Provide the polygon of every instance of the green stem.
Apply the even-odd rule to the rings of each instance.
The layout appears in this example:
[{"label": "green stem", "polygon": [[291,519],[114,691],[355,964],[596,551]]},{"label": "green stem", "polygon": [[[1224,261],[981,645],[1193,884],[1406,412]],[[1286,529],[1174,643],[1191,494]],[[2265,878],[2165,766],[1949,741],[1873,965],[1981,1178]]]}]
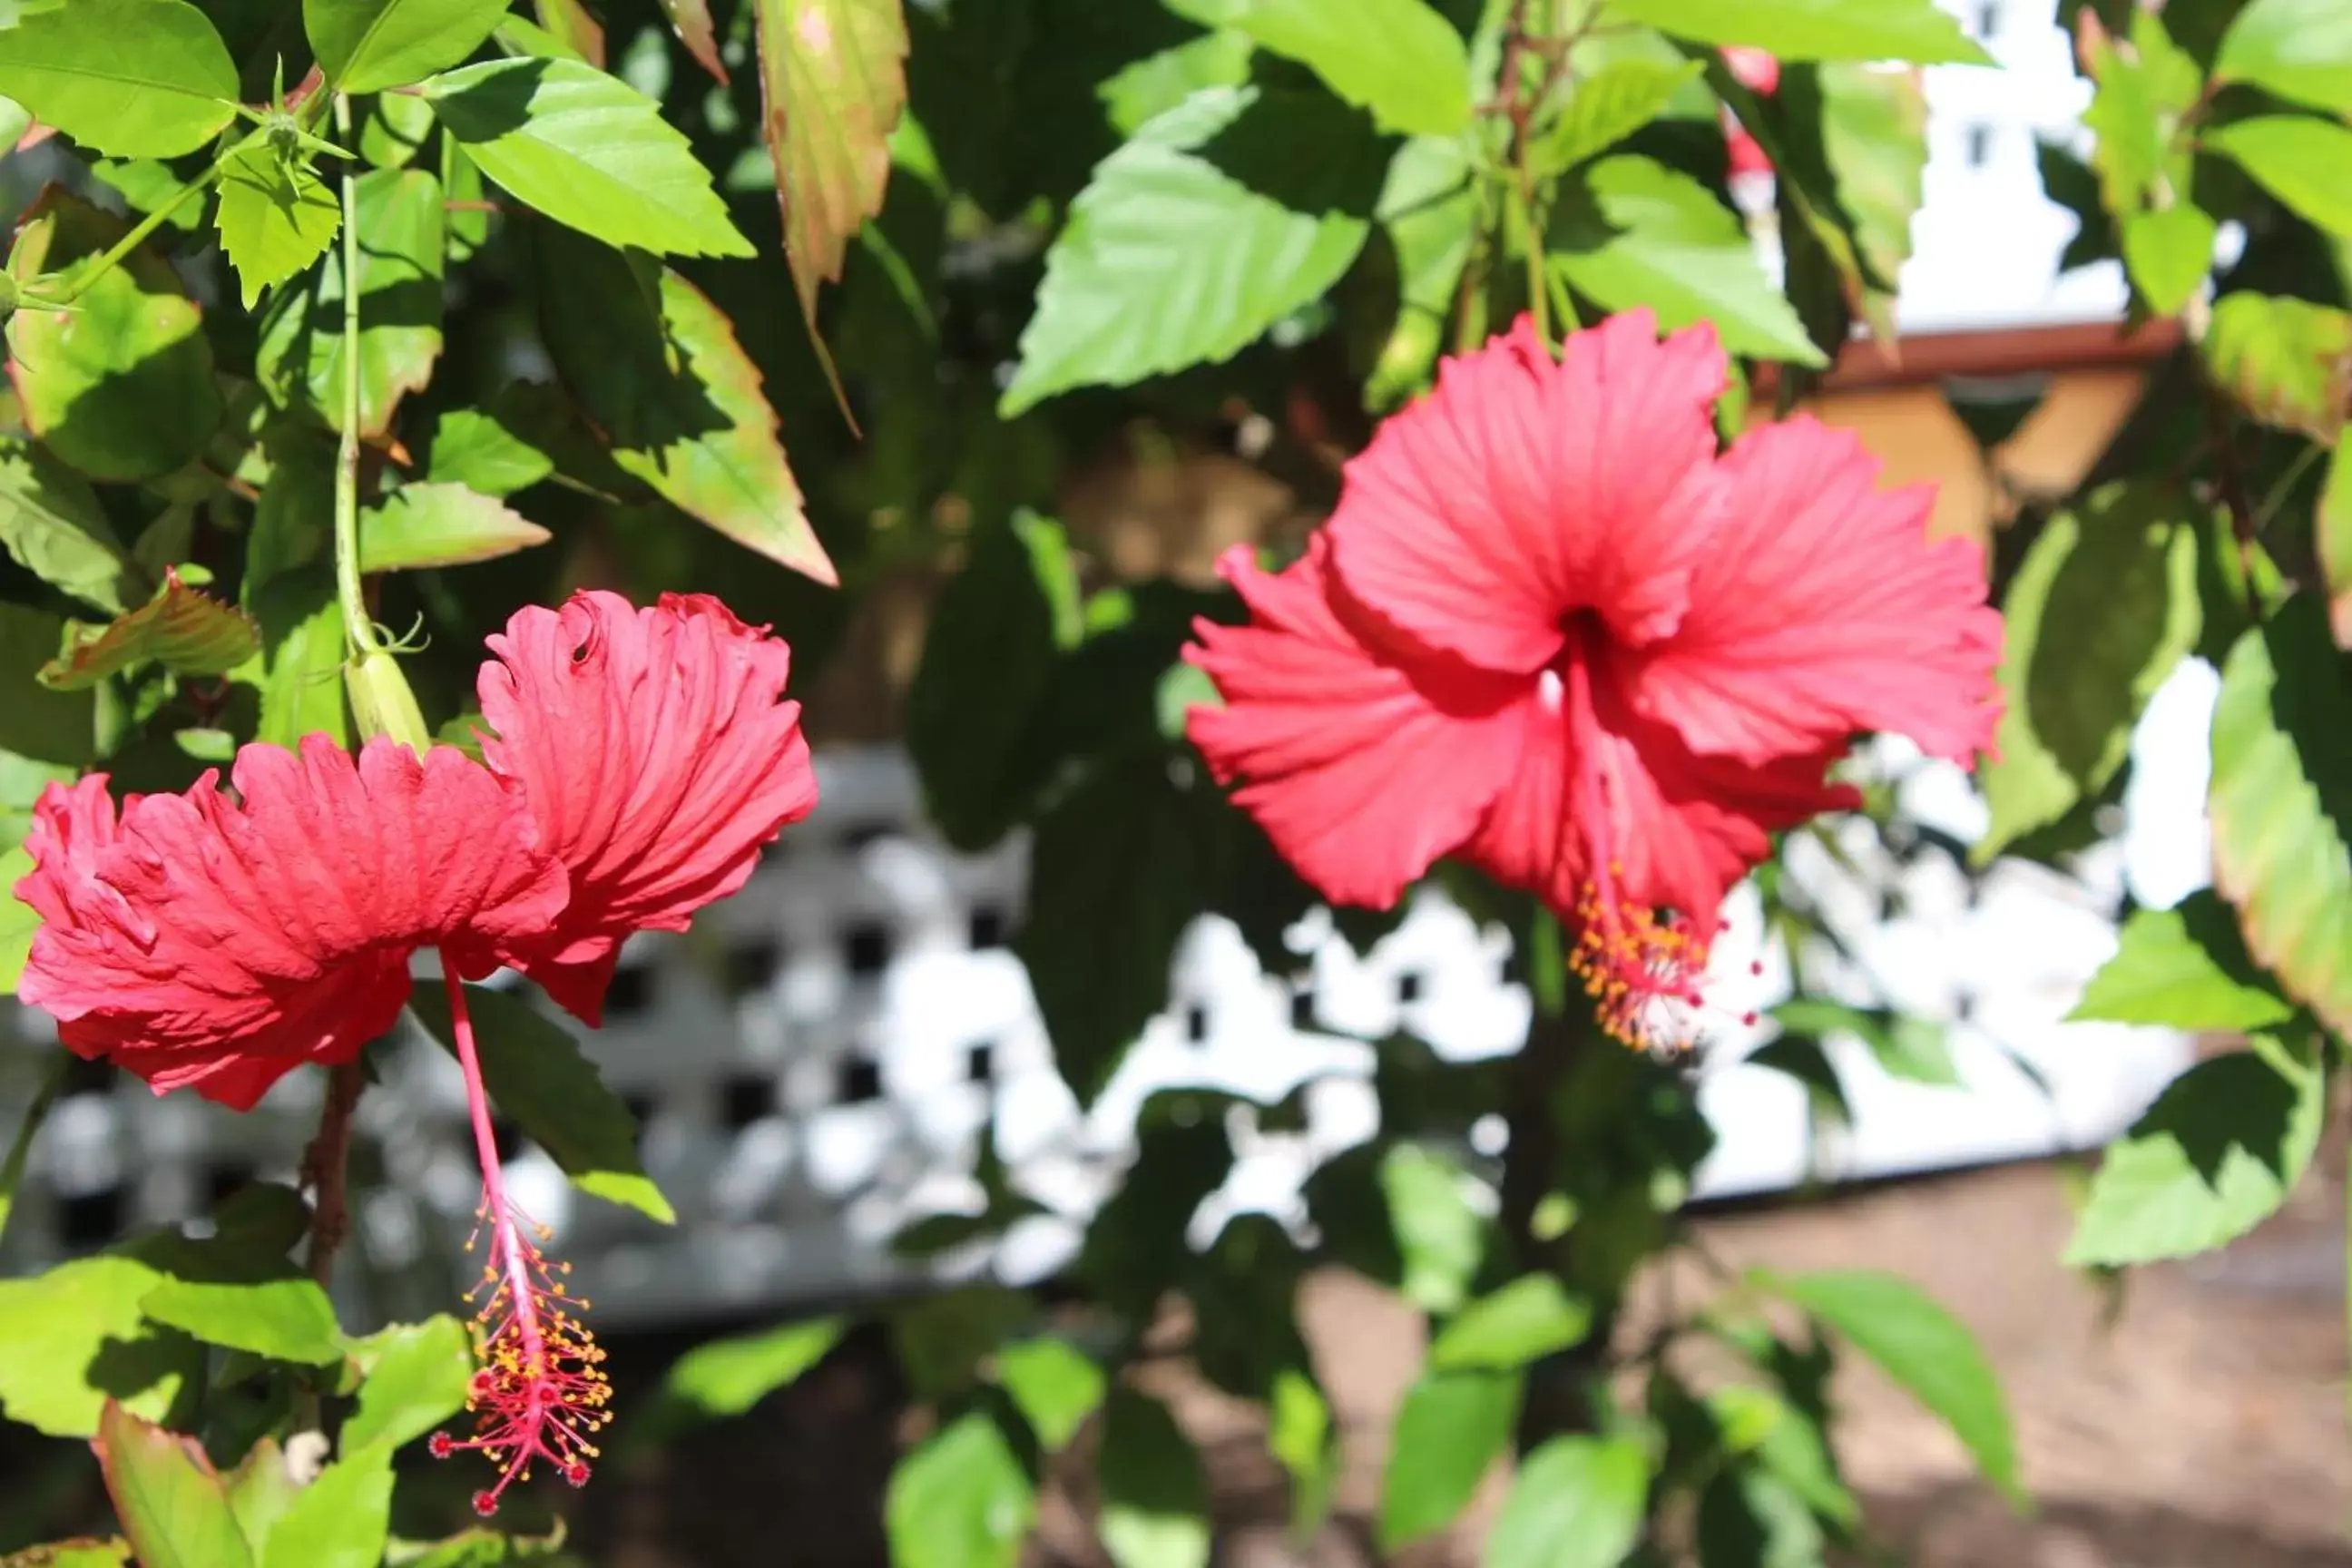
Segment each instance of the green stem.
[{"label": "green stem", "polygon": [[209,188],[224,173],[226,156],[185,184],[125,234],[114,246],[77,272],[71,286],[61,294],[39,296],[39,302],[54,306],[68,305],[127,258],[192,197]]},{"label": "green stem", "polygon": [[[337,588],[351,652],[356,656],[377,651],[381,646],[364,601],[360,567],[358,527],[361,397],[361,323],[358,222],[354,166],[346,162],[341,174],[342,324],[342,380],[339,447],[333,494],[333,517]],[[348,141],[352,131],[349,98],[338,93],[333,103],[338,133]]]}]

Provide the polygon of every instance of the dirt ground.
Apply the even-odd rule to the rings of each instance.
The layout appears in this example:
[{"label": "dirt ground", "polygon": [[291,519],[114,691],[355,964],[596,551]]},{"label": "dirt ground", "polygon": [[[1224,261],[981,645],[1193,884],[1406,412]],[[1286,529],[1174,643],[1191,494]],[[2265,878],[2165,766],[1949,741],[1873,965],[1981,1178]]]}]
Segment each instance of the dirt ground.
[{"label": "dirt ground", "polygon": [[[1914,1279],[1969,1321],[1998,1364],[2013,1405],[2026,1479],[2041,1502],[2022,1519],[1978,1481],[1949,1436],[1865,1366],[1843,1373],[1841,1451],[1875,1531],[1921,1568],[2352,1568],[2352,1448],[2346,1415],[2342,1191],[2338,1181],[2310,1182],[2285,1214],[2221,1258],[2141,1271],[2107,1322],[2100,1291],[2056,1264],[2070,1223],[2060,1172],[2050,1166],[2016,1166],[1855,1192],[1818,1203],[1717,1214],[1703,1222],[1708,1246],[1732,1266],[1889,1268]],[[577,1540],[614,1568],[698,1568],[752,1563],[860,1568],[882,1563],[877,1517],[898,1405],[875,1371],[882,1347],[852,1345],[749,1419],[620,1474],[601,1474]],[[1181,1377],[1167,1388],[1211,1464],[1221,1563],[1233,1568],[1369,1568],[1369,1517],[1389,1421],[1420,1353],[1413,1315],[1359,1279],[1318,1279],[1308,1304],[1309,1332],[1341,1418],[1349,1461],[1336,1521],[1303,1550],[1286,1538],[1284,1489],[1246,1412]],[[1050,1494],[1030,1562],[1043,1568],[1101,1564],[1086,1526],[1068,1501]],[[1470,1568],[1480,1521],[1502,1490],[1496,1476],[1459,1536],[1409,1553],[1410,1568]]]}]

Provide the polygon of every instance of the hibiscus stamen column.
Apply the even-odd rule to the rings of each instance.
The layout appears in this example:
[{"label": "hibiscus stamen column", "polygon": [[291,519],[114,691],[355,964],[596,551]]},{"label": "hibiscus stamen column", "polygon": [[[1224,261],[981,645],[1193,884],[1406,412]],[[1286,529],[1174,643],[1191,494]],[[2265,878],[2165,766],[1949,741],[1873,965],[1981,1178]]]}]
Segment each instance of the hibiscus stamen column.
[{"label": "hibiscus stamen column", "polygon": [[496,1484],[475,1494],[474,1510],[484,1518],[495,1513],[503,1492],[517,1479],[528,1481],[537,1462],[543,1459],[574,1487],[584,1485],[598,1450],[593,1438],[609,1421],[609,1384],[601,1366],[605,1354],[577,1314],[588,1302],[570,1297],[562,1279],[570,1265],[547,1261],[538,1243],[543,1237],[519,1213],[506,1194],[473,1029],[457,967],[445,952],[443,962],[455,1047],[465,1079],[470,1121],[484,1185],[478,1236],[488,1237],[483,1277],[475,1289],[478,1369],[468,1387],[467,1404],[478,1422],[476,1436],[464,1441],[436,1433],[429,1448],[437,1458],[466,1449],[482,1453],[501,1470]]}]

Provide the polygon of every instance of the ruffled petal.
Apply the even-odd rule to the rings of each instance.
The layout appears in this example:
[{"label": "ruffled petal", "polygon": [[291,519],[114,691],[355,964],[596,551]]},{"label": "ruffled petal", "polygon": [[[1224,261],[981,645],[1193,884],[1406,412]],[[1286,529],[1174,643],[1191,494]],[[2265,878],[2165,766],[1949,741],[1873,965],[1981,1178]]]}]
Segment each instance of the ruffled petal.
[{"label": "ruffled petal", "polygon": [[1989,605],[1982,551],[1965,538],[1929,542],[1924,531],[1932,497],[1927,489],[1877,490],[1878,464],[1853,435],[1800,417],[1746,435],[1720,464],[1730,484],[1731,510],[1692,579],[1690,608],[1675,637],[1637,653],[1630,668],[1633,701],[1643,714],[1674,726],[1696,751],[1754,762],[1845,742],[1857,731],[1902,732],[1931,754],[1961,761],[1990,745],[2001,707],[1995,680],[2002,637],[2000,614]]},{"label": "ruffled petal", "polygon": [[1658,342],[1654,315],[1636,310],[1570,336],[1557,364],[1524,317],[1508,335],[1442,366],[1434,393],[1386,422],[1368,449],[1348,466],[1343,497],[1329,524],[1337,572],[1354,597],[1420,644],[1491,670],[1533,673],[1556,656],[1570,613],[1596,609],[1620,638],[1637,643],[1668,634],[1681,618],[1691,564],[1706,543],[1718,510],[1713,402],[1726,385],[1726,360],[1711,326],[1699,325]]},{"label": "ruffled petal", "polygon": [[1219,565],[1254,613],[1251,626],[1234,627],[1201,622],[1185,657],[1210,675],[1225,699],[1223,708],[1194,707],[1188,717],[1188,733],[1221,782],[1241,782],[1234,796],[1304,879],[1335,903],[1391,907],[1404,888],[1467,836],[1503,784],[1522,747],[1524,678],[1503,678],[1440,658],[1402,658],[1371,640],[1360,608],[1348,603],[1329,575],[1329,539],[1318,532],[1305,557],[1277,575],[1260,571],[1244,546],[1229,551]]},{"label": "ruffled petal", "polygon": [[453,748],[436,748],[424,759],[387,738],[371,741],[357,760],[323,736],[310,736],[297,754],[266,744],[244,747],[233,765],[234,800],[209,772],[184,795],[133,797],[110,826],[102,777],[45,794],[26,841],[37,865],[25,885],[44,914],[18,994],[58,1019],[61,1041],[83,1057],[112,1058],[161,1090],[183,1086],[239,1109],[249,1108],[279,1076],[306,1062],[341,1063],[391,1026],[409,992],[408,959],[419,947],[442,947],[462,970],[486,973],[496,943],[549,924],[566,900],[563,870],[541,848],[519,795]]},{"label": "ruffled petal", "polygon": [[665,595],[656,606],[640,610],[613,593],[582,592],[559,609],[525,608],[488,642],[496,658],[482,667],[477,689],[487,725],[484,761],[520,786],[547,845],[572,874],[572,900],[552,931],[508,946],[505,955],[585,1022],[597,1023],[613,956],[634,930],[684,930],[695,910],[741,888],[763,846],[813,808],[818,791],[797,703],[782,700],[791,663],[786,644],[742,623],[713,597]]}]

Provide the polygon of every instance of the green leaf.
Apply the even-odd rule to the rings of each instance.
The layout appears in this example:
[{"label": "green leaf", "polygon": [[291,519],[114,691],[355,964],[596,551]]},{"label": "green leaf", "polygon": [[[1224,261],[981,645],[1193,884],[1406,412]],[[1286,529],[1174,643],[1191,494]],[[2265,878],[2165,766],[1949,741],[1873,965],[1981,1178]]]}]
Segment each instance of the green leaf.
[{"label": "green leaf", "polygon": [[2008,640],[1999,679],[2006,703],[1997,733],[1998,760],[1985,761],[1979,773],[1990,809],[1990,826],[1971,857],[1979,866],[2104,790],[2127,759],[2132,731],[2151,697],[2198,643],[2203,619],[2197,581],[2201,512],[2179,491],[2159,484],[2125,481],[2093,491],[2078,508],[2051,517],[2012,578],[2003,608]]},{"label": "green leaf", "polygon": [[823,1360],[839,1342],[846,1327],[840,1318],[825,1318],[782,1325],[699,1345],[680,1357],[664,1379],[662,1396],[665,1405],[675,1405],[681,1412],[668,1430],[678,1430],[686,1422],[724,1419],[747,1414],[770,1394],[791,1384]]},{"label": "green leaf", "polygon": [[995,1354],[994,1376],[1027,1421],[1042,1447],[1051,1454],[1066,1448],[1106,1396],[1109,1382],[1100,1364],[1063,1338],[1043,1335],[1002,1347]]},{"label": "green leaf", "polygon": [[543,480],[553,472],[553,459],[491,412],[455,408],[443,413],[436,423],[428,451],[427,475],[434,483],[458,484],[485,496],[503,497]]},{"label": "green leaf", "polygon": [[393,1541],[387,1568],[501,1568],[509,1563],[547,1561],[555,1568],[580,1568],[583,1560],[564,1552],[568,1531],[559,1514],[548,1534],[538,1536],[513,1534],[488,1528],[469,1529],[428,1545]]},{"label": "green leaf", "polygon": [[1605,151],[1654,121],[1679,90],[1704,73],[1702,61],[1668,64],[1650,59],[1630,58],[1610,64],[1598,72],[1574,83],[1565,109],[1537,136],[1530,153],[1539,174],[1560,174]]},{"label": "green leaf", "polygon": [[463,62],[485,42],[507,13],[507,0],[303,0],[304,28],[330,87],[353,96],[408,86]]},{"label": "green leaf", "polygon": [[2338,435],[2314,518],[2314,550],[2329,599],[2329,619],[2337,646],[2352,647],[2352,426]]},{"label": "green leaf", "polygon": [[[178,468],[196,456],[217,429],[224,407],[199,310],[169,262],[152,251],[139,248],[83,289],[70,312],[25,309],[6,320],[11,376],[26,427],[58,458],[93,479],[128,482],[152,479]],[[9,255],[6,270],[20,283],[103,252],[129,232],[125,223],[53,186],[26,214]]]},{"label": "green leaf", "polygon": [[197,150],[231,121],[239,94],[236,68],[216,31],[202,11],[183,0],[72,0],[72,4],[25,15],[7,29],[0,51],[0,90],[37,119],[93,151],[116,157],[171,157]]},{"label": "green leaf", "polygon": [[20,437],[0,435],[0,546],[22,566],[56,588],[109,613],[120,613],[128,600],[143,597],[147,590],[140,569],[126,556],[96,495],[87,482],[44,449]]},{"label": "green leaf", "polygon": [[1100,84],[1097,89],[1112,129],[1124,140],[1150,120],[1173,108],[1202,89],[1213,87],[1238,88],[1247,82],[1254,47],[1245,34],[1220,28],[1134,61]]},{"label": "green leaf", "polygon": [[1860,1040],[1890,1078],[1937,1087],[1961,1087],[1962,1080],[1951,1058],[1942,1025],[1883,1007],[1863,1009],[1820,997],[1798,997],[1777,1005],[1769,1014],[1787,1037],[1821,1040],[1842,1035]]},{"label": "green leaf", "polygon": [[1479,1370],[1511,1371],[1581,1342],[1591,1331],[1592,1315],[1590,1304],[1569,1296],[1555,1278],[1529,1274],[1465,1307],[1437,1335],[1429,1351],[1429,1365],[1435,1371]]},{"label": "green leaf", "polygon": [[32,1547],[0,1559],[0,1568],[135,1568],[129,1542],[118,1537],[103,1542],[86,1537]]},{"label": "green leaf", "polygon": [[181,1331],[202,1342],[241,1350],[272,1360],[318,1366],[341,1361],[345,1350],[332,1306],[324,1290],[310,1279],[291,1276],[258,1279],[173,1279],[164,1280],[141,1300],[141,1310],[149,1319]]},{"label": "green leaf", "polygon": [[368,165],[377,168],[400,168],[408,166],[422,151],[438,125],[430,105],[418,96],[390,91],[373,99],[358,132],[358,152]]},{"label": "green leaf", "polygon": [[1375,214],[1395,252],[1399,295],[1397,321],[1366,384],[1366,405],[1376,410],[1394,407],[1427,384],[1463,274],[1475,246],[1478,204],[1468,153],[1459,139],[1415,138],[1400,148],[1391,163]]},{"label": "green leaf", "polygon": [[353,1453],[373,1445],[393,1449],[425,1436],[464,1408],[475,1364],[467,1327],[454,1317],[440,1314],[421,1323],[394,1325],[349,1347],[363,1373],[355,1407],[338,1435],[343,1452]]},{"label": "green leaf", "polygon": [[2235,291],[2217,300],[2201,349],[2211,375],[2255,418],[2280,427],[2300,431],[2322,442],[2334,441],[2352,408],[2352,314],[2299,300]]},{"label": "green leaf", "polygon": [[2346,190],[2342,174],[2352,159],[2352,128],[2310,117],[2280,115],[2243,120],[2206,132],[2205,147],[2232,159],[2290,210],[2323,229],[2339,236],[2352,236],[2352,193]]},{"label": "green leaf", "polygon": [[886,1525],[893,1568],[1013,1568],[1037,1509],[1034,1489],[999,1428],[984,1413],[971,1410],[940,1430],[902,1459],[891,1476],[886,1500]]},{"label": "green leaf", "polygon": [[1438,1372],[1424,1374],[1407,1394],[1397,1416],[1381,1489],[1378,1534],[1382,1552],[1389,1552],[1443,1530],[1460,1515],[1489,1468],[1507,1449],[1521,1395],[1519,1374],[1486,1372]]},{"label": "green leaf", "polygon": [[197,1438],[165,1431],[110,1401],[106,1403],[93,1443],[117,1514],[142,1568],[252,1568],[254,1558],[238,1528],[223,1483]]},{"label": "green leaf", "polygon": [[1612,311],[1648,305],[1666,330],[1711,320],[1730,351],[1816,366],[1826,363],[1786,299],[1767,277],[1740,219],[1697,181],[1643,155],[1624,154],[1598,161],[1564,186],[1549,224],[1548,262],[1569,284]]},{"label": "green leaf", "polygon": [[1045,772],[1034,748],[1025,745],[1036,710],[1045,701],[1058,659],[1081,638],[1080,586],[1066,539],[1059,523],[1024,510],[1006,519],[985,519],[974,529],[969,562],[940,594],[929,621],[922,658],[907,695],[906,742],[923,784],[926,810],[952,847],[974,852],[997,843],[1025,812]]},{"label": "green leaf", "polygon": [[59,692],[37,683],[37,675],[57,653],[68,624],[60,617],[11,604],[0,603],[0,688],[9,694],[0,704],[0,750],[32,762],[78,766],[91,761],[94,748],[95,695],[90,691]]},{"label": "green leaf", "polygon": [[1947,1425],[1974,1458],[1984,1477],[2014,1500],[2022,1500],[2012,1428],[2000,1383],[1978,1342],[1966,1327],[1912,1283],[1891,1274],[1868,1269],[1790,1275],[1761,1273],[1753,1277],[1758,1283],[1801,1308],[1843,1337]]},{"label": "green leaf", "polygon": [[186,584],[174,571],[167,571],[163,584],[148,603],[98,627],[69,622],[57,657],[40,670],[38,679],[55,690],[70,691],[92,686],[108,676],[152,661],[183,675],[219,675],[238,668],[261,648],[259,627],[249,616]]},{"label": "green leaf", "polygon": [[255,617],[262,629],[263,653],[238,674],[259,689],[259,722],[255,739],[293,750],[304,734],[323,733],[348,746],[350,735],[341,671],[346,651],[344,627],[330,570],[315,567],[272,578],[255,598]]},{"label": "green leaf", "polygon": [[2252,0],[2238,15],[2221,42],[2213,68],[2217,80],[2249,82],[2293,101],[2338,113],[2352,112],[2352,15],[2334,0]]},{"label": "green leaf", "polygon": [[381,502],[365,510],[361,516],[361,570],[365,574],[459,565],[498,558],[547,542],[552,535],[491,498],[456,483],[425,482],[404,485]]},{"label": "green leaf", "polygon": [[541,305],[551,349],[566,384],[611,443],[613,462],[689,515],[762,555],[829,586],[838,584],[837,573],[809,522],[758,367],[740,347],[730,321],[706,295],[671,269],[635,266],[630,258],[557,234],[540,236]]},{"label": "green leaf", "polygon": [[355,1449],[346,1439],[342,1458],[327,1468],[297,1496],[272,1530],[260,1558],[261,1568],[380,1568],[389,1536],[389,1515],[394,1482],[391,1445],[381,1443]]},{"label": "green leaf", "polygon": [[2129,274],[2151,310],[2159,314],[2174,314],[2183,310],[2210,273],[2219,229],[2216,220],[2198,207],[2185,205],[2126,215],[2121,223],[2121,247]]},{"label": "green leaf", "polygon": [[250,1548],[258,1553],[266,1549],[269,1534],[301,1491],[289,1471],[282,1447],[275,1436],[266,1435],[257,1441],[236,1467],[223,1478],[223,1483],[237,1529]]},{"label": "green leaf", "polygon": [[618,79],[584,65],[561,60],[515,58],[485,62],[433,77],[420,88],[446,129],[483,174],[520,201],[555,220],[615,246],[632,246],[658,254],[748,258],[753,247],[737,230],[686,136],[661,118],[660,106]]},{"label": "green leaf", "polygon": [[1198,1452],[1162,1402],[1132,1388],[1113,1389],[1106,1408],[1102,1444],[1097,1462],[1102,1494],[1099,1529],[1102,1541],[1117,1568],[1207,1568],[1211,1548],[1207,1483]]},{"label": "green leaf", "polygon": [[728,85],[730,79],[720,56],[718,39],[707,0],[660,0],[662,10],[670,22],[675,34],[698,63],[722,86]]},{"label": "green leaf", "polygon": [[110,1253],[61,1265],[32,1278],[0,1281],[0,1410],[14,1420],[57,1437],[91,1436],[110,1396],[142,1416],[160,1417],[200,1366],[201,1352],[190,1341],[150,1324],[139,1303],[163,1278],[152,1265],[131,1255]]},{"label": "green leaf", "polygon": [[192,236],[203,226],[204,203],[180,199],[186,194],[185,183],[168,163],[152,158],[97,160],[90,164],[90,173],[121,197],[131,214],[143,217],[163,212],[165,228]]},{"label": "green leaf", "polygon": [[1544,1443],[1524,1459],[1481,1559],[1482,1568],[1614,1568],[1626,1560],[1642,1534],[1649,1489],[1649,1461],[1641,1445],[1630,1439],[1560,1436]]},{"label": "green leaf", "polygon": [[1036,1302],[1024,1291],[992,1285],[976,1285],[917,1299],[893,1311],[889,1322],[895,1352],[908,1384],[918,1400],[937,1402],[965,1392],[979,1379],[983,1363],[1011,1337],[1028,1331],[1037,1317]]},{"label": "green leaf", "polygon": [[2123,927],[2116,952],[2088,982],[2069,1020],[2099,1020],[2232,1034],[2284,1022],[2294,1011],[2246,952],[2234,915],[2209,889],[2192,894],[2173,909],[2136,910]]},{"label": "green leaf", "polygon": [[848,242],[881,208],[891,163],[888,142],[906,105],[908,38],[901,0],[753,0],[764,114],[762,131],[772,155],[783,211],[785,248],[803,311],[812,321],[819,287],[840,278]]},{"label": "green leaf", "polygon": [[[67,1052],[56,1054],[33,1101],[25,1110],[0,1166],[0,1238],[4,1238],[34,1142],[61,1094],[70,1063]],[[0,853],[0,971],[8,982],[0,994],[13,992],[25,958],[15,934],[21,930],[24,945],[29,946],[30,930],[7,923],[31,912],[4,891],[31,868],[30,858],[20,848]]]},{"label": "green leaf", "polygon": [[2192,1255],[2218,1247],[2247,1233],[2276,1211],[2312,1162],[2324,1114],[2325,1074],[2309,1047],[2291,1047],[2269,1035],[2254,1035],[2249,1048],[2200,1061],[2177,1079],[2128,1131],[2110,1147],[2093,1183],[2063,1261],[2072,1266],[2122,1266]]},{"label": "green leaf", "polygon": [[1911,228],[1924,200],[1927,108],[1924,85],[1916,73],[1893,72],[1860,64],[1832,63],[1814,70],[1818,85],[1822,159],[1827,173],[1830,205],[1842,219],[1861,266],[1863,312],[1881,337],[1893,338],[1893,300],[1901,270],[1912,253]]},{"label": "green leaf", "polygon": [[[443,275],[446,235],[441,188],[433,175],[419,169],[371,170],[356,181],[354,197],[360,236],[360,302],[361,434],[373,437],[387,434],[402,396],[425,388],[442,347]],[[257,366],[261,384],[275,404],[309,412],[340,430],[343,398],[343,282],[340,247],[330,247],[320,268],[273,296],[261,324]]]},{"label": "green leaf", "polygon": [[1368,235],[1380,174],[1369,126],[1317,94],[1210,87],[1149,123],[1097,166],[1051,248],[1035,310],[1020,342],[1020,366],[999,407],[1008,418],[1055,394],[1087,384],[1123,385],[1234,354],[1291,312],[1322,296],[1348,268]]},{"label": "green leaf", "polygon": [[2212,772],[2209,800],[2216,890],[2237,910],[2249,952],[2340,1036],[2352,1027],[2352,859],[2347,859],[2347,825],[2352,825],[2352,695],[2347,695],[2347,660],[2332,644],[2321,602],[2306,594],[2288,600],[2267,624],[2243,635],[2226,660],[2212,726]]},{"label": "green leaf", "polygon": [[1756,1463],[1738,1463],[1717,1471],[1701,1489],[1696,1521],[1696,1544],[1700,1568],[1817,1568],[1828,1560],[1829,1542],[1820,1521],[1804,1496],[1786,1479]]},{"label": "green leaf", "polygon": [[1266,1447],[1290,1477],[1292,1484],[1292,1524],[1297,1539],[1309,1538],[1326,1520],[1342,1461],[1328,1401],[1310,1373],[1299,1368],[1286,1368],[1275,1376],[1267,1406]]},{"label": "green leaf", "polygon": [[1206,26],[1234,29],[1265,49],[1307,65],[1340,100],[1369,111],[1382,129],[1405,135],[1454,136],[1471,125],[1470,66],[1465,39],[1450,21],[1424,0],[1171,0],[1170,8]]},{"label": "green leaf", "polygon": [[1965,35],[1958,20],[1928,0],[1608,0],[1605,9],[1610,20],[1643,23],[1675,37],[1716,47],[1740,46],[1763,49],[1785,63],[1812,60],[1899,61],[1992,65],[1991,58]]},{"label": "green leaf", "polygon": [[1486,1226],[1465,1194],[1465,1173],[1451,1160],[1414,1143],[1397,1143],[1382,1158],[1378,1175],[1404,1275],[1399,1288],[1405,1298],[1429,1313],[1458,1311],[1466,1299],[1468,1285],[1484,1256]]},{"label": "green leaf", "polygon": [[[634,1208],[666,1225],[675,1223],[674,1209],[645,1173],[635,1147],[636,1125],[627,1107],[604,1082],[570,1032],[520,997],[478,984],[465,987],[485,1085],[493,1101],[530,1139],[541,1145],[583,1192]],[[420,986],[412,997],[411,1007],[431,1036],[456,1054],[446,987]]]},{"label": "green leaf", "polygon": [[242,303],[250,311],[265,292],[310,268],[327,248],[340,227],[341,207],[336,195],[303,163],[262,143],[226,160],[215,218],[224,248],[238,273]]}]

